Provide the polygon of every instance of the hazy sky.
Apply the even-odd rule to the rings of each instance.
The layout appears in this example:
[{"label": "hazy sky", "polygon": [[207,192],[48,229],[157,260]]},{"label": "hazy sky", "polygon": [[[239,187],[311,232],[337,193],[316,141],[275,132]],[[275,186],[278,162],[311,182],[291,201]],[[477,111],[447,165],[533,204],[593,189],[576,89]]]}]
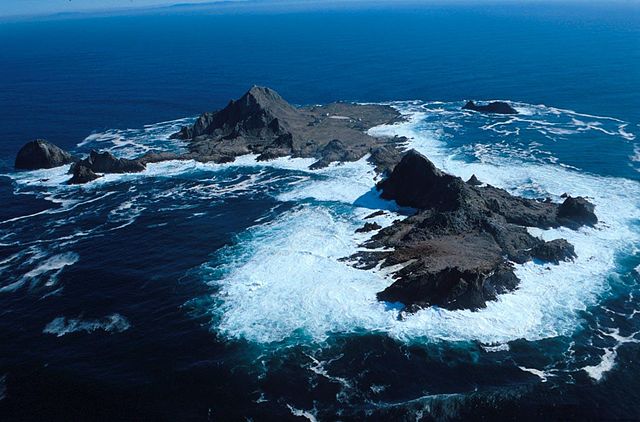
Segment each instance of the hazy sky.
[{"label": "hazy sky", "polygon": [[0,16],[24,15],[45,14],[65,12],[73,12],[87,10],[102,10],[122,8],[133,8],[160,5],[169,5],[179,3],[204,3],[213,1],[211,0],[0,0]]},{"label": "hazy sky", "polygon": [[[385,3],[394,4],[397,0],[0,0],[0,17],[37,15],[86,11],[105,11],[117,9],[128,9],[143,8],[153,6],[168,6],[176,4],[192,3],[245,2],[267,5],[272,5],[280,3],[287,4],[326,4],[343,5],[347,3],[361,3],[366,4]],[[550,0],[430,0],[440,3],[452,3],[461,2],[465,3],[499,2],[532,3]],[[568,2],[578,4],[601,2],[634,4],[640,0],[562,0]],[[406,2],[418,2],[421,0],[402,0]]]}]

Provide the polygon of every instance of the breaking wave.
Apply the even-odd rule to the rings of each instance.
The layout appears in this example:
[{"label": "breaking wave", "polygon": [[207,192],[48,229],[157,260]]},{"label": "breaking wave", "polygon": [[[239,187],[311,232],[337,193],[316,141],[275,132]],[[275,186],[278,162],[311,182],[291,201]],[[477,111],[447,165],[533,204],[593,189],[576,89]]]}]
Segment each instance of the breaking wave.
[{"label": "breaking wave", "polygon": [[[478,153],[476,161],[460,159],[464,145],[452,148],[445,133],[432,122],[424,123],[435,113],[413,103],[395,104],[408,116],[408,122],[371,129],[372,134],[408,136],[408,147],[419,150],[447,172],[466,178],[475,174],[484,182],[504,188],[515,194],[533,197],[550,197],[559,202],[563,193],[586,196],[594,202],[601,221],[595,228],[542,230],[532,229],[532,233],[548,240],[563,237],[575,245],[578,258],[573,262],[556,265],[524,264],[516,267],[521,283],[516,291],[503,295],[480,311],[450,311],[433,307],[399,319],[399,308],[376,301],[375,294],[392,282],[383,272],[358,270],[339,260],[355,252],[363,238],[353,233],[369,210],[367,204],[378,206],[382,201],[371,190],[372,170],[364,160],[324,169],[325,179],[305,181],[278,196],[282,200],[306,201],[298,208],[281,215],[271,223],[254,227],[239,237],[236,245],[226,249],[203,269],[203,278],[217,287],[214,328],[232,338],[243,338],[254,342],[321,341],[332,333],[380,332],[407,342],[454,341],[478,341],[500,350],[508,349],[506,343],[518,339],[536,340],[570,335],[581,326],[581,314],[608,292],[610,275],[617,271],[620,255],[626,255],[640,239],[638,228],[640,184],[631,180],[579,172],[569,167],[487,149]],[[527,114],[546,113],[568,120],[565,111],[534,106]],[[625,123],[610,118],[613,125],[622,130]],[[445,111],[446,120],[455,128],[455,120]],[[393,214],[389,215],[381,225],[390,224]],[[583,125],[576,122],[578,134]],[[618,133],[624,140],[630,136]]]}]

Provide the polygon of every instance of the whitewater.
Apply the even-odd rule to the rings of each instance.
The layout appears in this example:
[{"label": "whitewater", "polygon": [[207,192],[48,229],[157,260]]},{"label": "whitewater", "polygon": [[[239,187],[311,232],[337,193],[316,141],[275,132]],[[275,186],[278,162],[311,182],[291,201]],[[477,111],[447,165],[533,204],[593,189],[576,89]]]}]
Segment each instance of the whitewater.
[{"label": "whitewater", "polygon": [[[623,260],[640,261],[637,256],[640,183],[629,179],[595,174],[562,162],[542,140],[576,136],[592,131],[625,143],[636,139],[625,122],[612,118],[587,115],[551,107],[518,104],[519,116],[493,120],[458,111],[458,103],[414,102],[390,103],[406,117],[404,122],[372,128],[371,135],[407,137],[406,149],[417,149],[443,170],[467,180],[473,173],[483,182],[506,189],[512,194],[560,200],[565,192],[586,197],[595,204],[600,223],[593,228],[540,230],[531,228],[531,233],[548,240],[564,237],[576,247],[577,260],[549,266],[533,262],[515,266],[521,282],[516,291],[503,295],[477,312],[466,310],[451,311],[434,307],[405,314],[401,305],[378,302],[375,295],[393,282],[389,269],[359,270],[343,259],[358,251],[370,234],[354,233],[365,221],[374,221],[384,227],[412,211],[380,199],[375,189],[376,173],[365,157],[356,162],[331,165],[323,170],[308,170],[314,159],[283,158],[259,163],[250,154],[225,165],[174,160],[150,165],[139,174],[105,176],[82,187],[64,185],[69,167],[10,174],[18,193],[35,193],[59,206],[33,214],[0,221],[0,241],[21,249],[0,264],[4,274],[21,267],[23,276],[1,283],[0,294],[8,294],[27,285],[44,295],[64,293],[56,281],[61,273],[82,259],[83,251],[73,249],[79,239],[121,230],[156,209],[162,211],[189,210],[200,204],[191,217],[202,216],[204,203],[223,207],[226,200],[265,191],[286,208],[275,208],[236,236],[233,243],[211,253],[211,259],[193,270],[212,291],[210,298],[193,298],[198,314],[210,315],[210,329],[230,340],[246,341],[276,350],[294,345],[321,345],[334,335],[382,334],[406,344],[430,344],[442,342],[479,342],[489,354],[510,351],[509,343],[522,339],[531,341],[570,336],[583,329],[616,341],[601,347],[601,362],[577,360],[572,370],[583,370],[596,381],[614,366],[618,346],[635,341],[635,332],[620,334],[620,327],[590,327],[583,315],[608,296],[624,268]],[[93,134],[79,144],[79,149],[102,148],[130,158],[153,149],[178,151],[185,147],[167,136],[192,118],[150,125],[140,130],[115,130]],[[70,332],[125,331],[130,323],[114,311],[113,316],[85,321],[74,317],[57,317],[42,330],[59,336]],[[477,124],[481,131],[499,137],[497,142],[459,141],[471,119],[485,119]],[[27,227],[33,218],[48,218],[56,230],[35,234]],[[80,213],[98,213],[105,216],[98,225],[74,227]],[[546,380],[559,370],[554,364],[549,368],[520,368]],[[387,214],[368,220],[364,217],[382,208]],[[536,133],[540,139],[524,139],[527,133]],[[519,137],[523,142],[507,142]]]}]

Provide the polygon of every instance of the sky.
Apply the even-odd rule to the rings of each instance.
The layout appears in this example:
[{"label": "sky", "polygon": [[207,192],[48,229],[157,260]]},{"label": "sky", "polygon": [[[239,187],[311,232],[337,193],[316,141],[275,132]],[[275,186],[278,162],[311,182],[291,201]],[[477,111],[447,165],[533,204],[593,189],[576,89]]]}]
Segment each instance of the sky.
[{"label": "sky", "polygon": [[207,3],[213,0],[105,0],[0,0],[0,16],[35,15],[87,11],[120,9],[123,8],[140,8],[152,6],[164,6],[179,3]]},{"label": "sky", "polygon": [[[288,4],[306,4],[315,3],[322,4],[327,3],[331,4],[362,3],[366,4],[385,3],[394,4],[395,0],[0,0],[0,18],[45,15],[79,12],[101,12],[126,9],[135,9],[159,6],[169,6],[179,4],[216,3],[221,2],[225,3],[236,2],[243,3],[247,2],[265,5],[274,5],[279,3]],[[494,2],[507,2],[526,3],[552,1],[556,0],[430,0],[442,3],[467,2],[471,3]],[[579,4],[584,3],[604,2],[619,3],[634,3],[640,0],[563,0],[567,2]],[[421,0],[412,0],[418,2]]]}]

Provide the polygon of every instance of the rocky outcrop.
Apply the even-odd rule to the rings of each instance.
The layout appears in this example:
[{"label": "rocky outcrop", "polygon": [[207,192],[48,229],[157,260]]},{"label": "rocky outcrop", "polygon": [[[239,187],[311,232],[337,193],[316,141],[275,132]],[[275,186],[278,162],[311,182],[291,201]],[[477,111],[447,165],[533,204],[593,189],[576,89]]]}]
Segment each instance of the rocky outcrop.
[{"label": "rocky outcrop", "polygon": [[531,252],[532,257],[546,262],[550,262],[557,264],[562,261],[569,261],[576,258],[575,248],[569,242],[564,239],[556,239],[551,241],[542,243],[533,248]]},{"label": "rocky outcrop", "polygon": [[[335,162],[356,161],[370,154],[369,160],[379,172],[388,171],[400,161],[399,147],[405,138],[384,138],[370,136],[366,130],[378,125],[392,123],[401,119],[400,113],[390,106],[341,103],[309,107],[295,107],[286,102],[279,94],[269,88],[254,86],[239,99],[230,101],[227,106],[218,111],[204,113],[190,126],[184,127],[170,138],[185,140],[188,152],[179,154],[166,152],[148,153],[134,160],[118,158],[107,152],[93,152],[81,162],[83,166],[95,174],[141,172],[147,164],[170,160],[194,160],[202,162],[227,163],[244,154],[256,154],[258,160],[268,160],[287,156],[317,159],[311,168],[321,168]],[[16,169],[46,168],[76,161],[67,153],[44,141],[36,141],[25,146],[16,159]],[[74,183],[94,177],[79,168],[79,174]]]},{"label": "rocky outcrop", "polygon": [[587,225],[591,226],[595,225],[598,221],[597,217],[594,211],[595,209],[594,205],[590,203],[583,197],[574,197],[568,196],[559,208],[557,213],[558,219],[564,225],[575,228],[583,225]]},{"label": "rocky outcrop", "polygon": [[491,102],[485,105],[479,105],[472,101],[468,101],[463,108],[463,110],[470,110],[478,112],[486,113],[503,114],[518,114],[518,111],[516,110],[510,105],[508,103],[499,101]]},{"label": "rocky outcrop", "polygon": [[101,152],[92,150],[87,158],[79,161],[76,165],[81,165],[89,169],[95,173],[135,173],[145,170],[145,165],[138,160],[134,160],[121,158],[117,158],[107,151]]},{"label": "rocky outcrop", "polygon": [[372,222],[374,223],[368,222],[364,224],[364,226],[356,230],[357,233],[365,233],[381,229],[382,228],[379,224],[374,222]]},{"label": "rocky outcrop", "polygon": [[519,282],[510,265],[504,263],[488,268],[482,268],[475,266],[468,268],[457,266],[446,267],[435,270],[427,270],[421,275],[414,274],[411,278],[402,278],[377,295],[379,300],[390,302],[399,302],[407,304],[407,311],[411,312],[429,306],[439,306],[451,309],[478,309],[486,306],[486,301],[496,299],[498,294],[505,293],[516,288]]},{"label": "rocky outcrop", "polygon": [[38,139],[27,143],[18,152],[15,162],[15,168],[21,170],[32,170],[53,168],[72,163],[77,160],[72,155],[53,144],[45,140]]},{"label": "rocky outcrop", "polygon": [[343,142],[337,139],[334,139],[324,146],[320,152],[320,159],[310,166],[311,169],[316,169],[326,167],[332,163],[337,162],[345,162],[356,161],[366,154],[366,149],[364,152],[358,148],[350,148]]},{"label": "rocky outcrop", "polygon": [[173,155],[153,154],[148,154],[137,160],[117,158],[108,152],[99,152],[92,150],[88,157],[77,162],[71,167],[69,172],[73,175],[71,179],[66,182],[69,184],[83,184],[94,180],[101,176],[97,173],[103,174],[114,173],[136,173],[145,170],[145,162],[157,162],[172,159]]},{"label": "rocky outcrop", "polygon": [[404,137],[394,137],[389,144],[378,146],[371,148],[369,160],[376,168],[377,172],[383,174],[387,174],[391,172],[400,161],[402,157],[402,151],[400,146],[405,143],[407,139]]},{"label": "rocky outcrop", "polygon": [[136,160],[140,163],[145,166],[150,163],[155,163],[173,160],[179,160],[184,159],[183,155],[175,153],[167,152],[149,152],[140,157]]},{"label": "rocky outcrop", "polygon": [[463,200],[462,195],[465,195],[464,184],[461,179],[444,173],[439,170],[425,157],[414,150],[407,152],[388,178],[378,184],[378,189],[382,191],[381,198],[395,200],[398,205],[419,208],[433,208],[441,210],[450,210],[458,208]]},{"label": "rocky outcrop", "polygon": [[101,177],[95,173],[88,167],[83,163],[78,163],[72,167],[72,177],[67,182],[67,184],[74,185],[87,183],[97,179]]},{"label": "rocky outcrop", "polygon": [[364,217],[364,219],[369,219],[374,218],[380,216],[386,215],[386,212],[382,210],[378,210]]},{"label": "rocky outcrop", "polygon": [[297,108],[286,102],[279,94],[268,88],[254,86],[238,100],[234,100],[221,110],[202,114],[191,127],[185,127],[171,137],[187,140],[189,152],[183,156],[201,161],[228,162],[241,155],[258,154],[257,160],[269,160],[286,156],[317,159],[311,168],[322,168],[334,162],[355,161],[371,153],[371,161],[382,170],[388,166],[394,147],[388,147],[384,151],[377,149],[387,144],[389,139],[370,136],[366,132],[370,127],[399,120],[400,114],[389,106],[337,103],[321,106]]},{"label": "rocky outcrop", "polygon": [[180,130],[179,132],[171,134],[169,139],[191,139],[193,136],[193,130],[192,128],[187,126],[183,126]]},{"label": "rocky outcrop", "polygon": [[473,174],[467,181],[467,183],[473,186],[481,186],[483,183],[477,178],[475,174]]},{"label": "rocky outcrop", "polygon": [[503,190],[490,186],[478,186],[441,171],[425,157],[415,151],[408,151],[387,179],[377,184],[383,198],[397,201],[399,205],[417,208],[415,214],[380,230],[364,246],[372,251],[361,251],[352,257],[359,268],[372,268],[380,264],[385,267],[398,265],[402,268],[394,272],[395,282],[377,295],[380,300],[404,303],[409,310],[427,306],[438,306],[450,309],[476,309],[486,306],[486,301],[495,299],[496,295],[516,288],[518,281],[511,263],[522,263],[532,259],[553,263],[572,259],[576,256],[573,246],[563,239],[546,242],[529,234],[526,226],[546,228],[562,225],[575,228],[592,222],[582,210],[593,210],[592,204],[580,201],[560,204],[516,197]]},{"label": "rocky outcrop", "polygon": [[[563,238],[546,242],[528,233],[527,227],[548,228],[562,226],[577,228],[598,223],[593,205],[584,198],[567,196],[560,205],[548,199],[538,200],[515,197],[504,190],[482,183],[474,175],[467,181],[441,171],[425,157],[413,150],[401,155],[401,149],[408,139],[397,137],[373,137],[366,132],[374,126],[396,122],[402,116],[389,106],[340,103],[309,107],[293,107],[270,88],[254,87],[219,111],[203,113],[191,126],[183,128],[171,137],[184,140],[188,153],[148,153],[134,160],[118,158],[107,152],[91,151],[88,157],[75,163],[71,168],[70,184],[88,183],[106,173],[127,173],[144,171],[146,164],[179,159],[191,159],[204,162],[233,162],[239,155],[256,154],[259,161],[288,156],[316,159],[311,168],[321,168],[336,162],[355,161],[367,156],[379,174],[387,176],[377,186],[383,199],[393,200],[399,205],[416,209],[414,214],[385,228],[374,222],[367,222],[358,232],[376,232],[364,245],[365,249],[350,257],[358,268],[393,267],[394,283],[377,295],[380,300],[404,303],[410,311],[427,306],[438,306],[450,309],[478,309],[501,293],[515,289],[519,283],[512,266],[533,259],[556,264],[576,257],[574,247]],[[16,160],[16,168],[25,169],[52,167],[77,161],[66,152],[45,141],[35,141],[24,146]],[[498,102],[482,105],[470,102],[463,108],[483,112],[511,114],[518,112],[507,104]],[[384,211],[376,211],[364,218],[372,218],[383,215]]]}]

